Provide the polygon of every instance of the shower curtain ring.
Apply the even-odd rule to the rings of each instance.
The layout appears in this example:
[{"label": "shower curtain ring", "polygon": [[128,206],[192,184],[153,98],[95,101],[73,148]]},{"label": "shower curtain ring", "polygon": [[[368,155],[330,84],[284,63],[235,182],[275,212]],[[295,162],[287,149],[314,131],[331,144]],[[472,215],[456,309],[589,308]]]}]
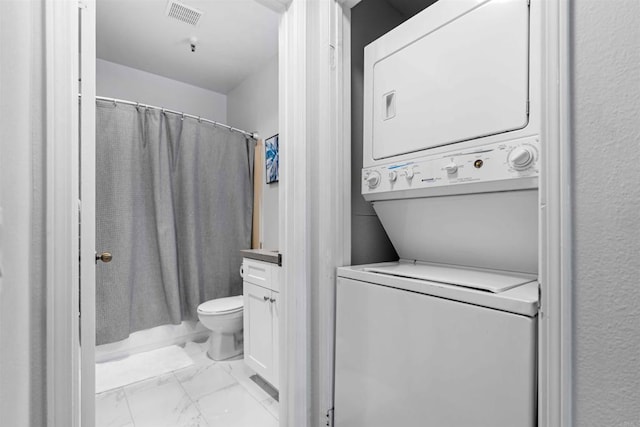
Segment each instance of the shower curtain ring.
[{"label": "shower curtain ring", "polygon": [[181,115],[181,120],[184,121],[185,115],[184,111]]},{"label": "shower curtain ring", "polygon": [[116,107],[117,107],[117,103],[116,99],[113,99],[113,106]]},{"label": "shower curtain ring", "polygon": [[202,121],[201,117],[199,115],[198,117],[198,122],[201,123]]}]

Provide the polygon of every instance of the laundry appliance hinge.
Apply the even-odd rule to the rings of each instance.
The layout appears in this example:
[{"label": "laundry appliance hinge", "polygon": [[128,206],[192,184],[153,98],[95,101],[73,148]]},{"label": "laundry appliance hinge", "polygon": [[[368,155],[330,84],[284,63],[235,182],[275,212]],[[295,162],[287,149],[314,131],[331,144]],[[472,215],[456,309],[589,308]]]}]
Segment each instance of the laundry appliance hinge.
[{"label": "laundry appliance hinge", "polygon": [[542,288],[540,283],[538,283],[538,298],[537,309],[539,310],[541,309],[542,293]]},{"label": "laundry appliance hinge", "polygon": [[333,427],[334,425],[334,408],[330,408],[326,413],[326,426],[329,427]]},{"label": "laundry appliance hinge", "polygon": [[[81,318],[82,302],[81,304],[82,299],[81,298],[82,289],[81,282],[83,278],[79,277],[78,284],[78,318]],[[78,219],[79,224],[78,225],[79,229],[81,228],[82,220],[82,203],[81,199],[77,199]],[[78,265],[81,266],[82,260],[82,255],[81,245],[78,245]],[[80,234],[79,238],[82,239],[82,237]]]},{"label": "laundry appliance hinge", "polygon": [[336,66],[336,49],[334,45],[330,45],[329,47],[330,51],[330,66],[332,70],[335,70]]}]

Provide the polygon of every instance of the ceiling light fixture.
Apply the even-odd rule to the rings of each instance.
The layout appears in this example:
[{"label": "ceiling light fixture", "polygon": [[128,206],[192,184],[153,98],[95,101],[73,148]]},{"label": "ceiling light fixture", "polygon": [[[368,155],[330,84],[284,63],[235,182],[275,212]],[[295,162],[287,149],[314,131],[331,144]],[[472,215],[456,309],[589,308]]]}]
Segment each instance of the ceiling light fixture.
[{"label": "ceiling light fixture", "polygon": [[189,40],[191,49],[191,52],[195,52],[196,51],[196,47],[198,40],[199,39],[195,36],[191,36]]}]

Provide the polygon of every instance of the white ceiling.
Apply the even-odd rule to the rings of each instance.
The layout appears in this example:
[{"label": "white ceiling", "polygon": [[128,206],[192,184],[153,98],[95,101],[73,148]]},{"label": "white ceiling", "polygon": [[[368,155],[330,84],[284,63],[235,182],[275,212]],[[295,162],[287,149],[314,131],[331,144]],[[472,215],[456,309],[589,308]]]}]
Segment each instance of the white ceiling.
[{"label": "white ceiling", "polygon": [[[183,0],[184,4],[200,9],[204,13],[196,27],[165,16],[167,0],[97,0],[97,56],[102,59],[153,73],[225,94],[242,82],[246,77],[255,72],[276,55],[278,50],[278,14],[253,0]],[[199,40],[195,54],[190,51],[189,38],[195,35]]]}]

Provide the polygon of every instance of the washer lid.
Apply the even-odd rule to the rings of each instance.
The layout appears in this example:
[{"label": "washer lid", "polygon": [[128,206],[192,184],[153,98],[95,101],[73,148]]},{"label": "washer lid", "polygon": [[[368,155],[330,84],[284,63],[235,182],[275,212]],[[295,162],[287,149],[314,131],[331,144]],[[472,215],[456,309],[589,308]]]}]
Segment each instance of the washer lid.
[{"label": "washer lid", "polygon": [[532,277],[528,275],[519,276],[477,269],[453,267],[423,263],[401,262],[395,265],[370,267],[363,268],[363,271],[402,277],[436,282],[454,285],[496,293],[502,292],[515,287],[532,281]]},{"label": "washer lid", "polygon": [[239,311],[243,309],[243,295],[228,297],[224,298],[220,298],[204,302],[198,306],[198,312],[203,313],[215,314],[230,313]]},{"label": "washer lid", "polygon": [[[346,279],[399,289],[422,294],[531,317],[535,317],[538,312],[539,286],[534,275],[511,272],[473,269],[443,265],[437,265],[401,260],[400,261],[338,268],[338,280]],[[484,281],[492,278],[498,281],[496,286],[490,286]],[[519,281],[525,283],[511,287],[511,285]],[[426,268],[412,268],[417,265]],[[508,278],[499,278],[504,275]]]}]

